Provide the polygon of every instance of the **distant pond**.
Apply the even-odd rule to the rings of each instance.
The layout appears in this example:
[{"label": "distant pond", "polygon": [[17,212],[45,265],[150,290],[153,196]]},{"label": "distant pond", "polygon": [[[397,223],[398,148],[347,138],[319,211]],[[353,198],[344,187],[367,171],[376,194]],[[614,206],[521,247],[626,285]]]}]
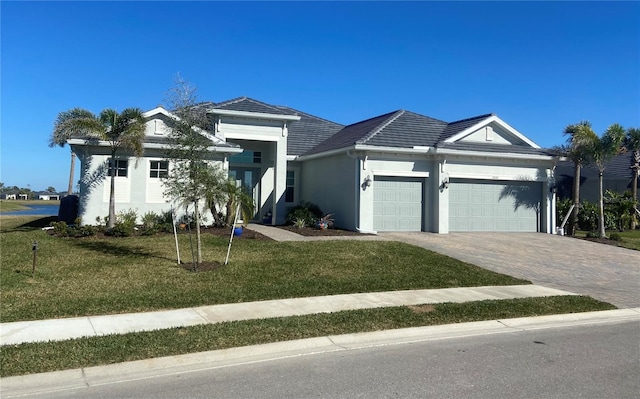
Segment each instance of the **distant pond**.
[{"label": "distant pond", "polygon": [[30,209],[19,210],[19,211],[2,212],[1,215],[18,216],[16,215],[29,216],[39,215],[50,216],[58,216],[59,205],[57,204],[52,205],[36,204],[30,204],[28,205],[24,205]]}]

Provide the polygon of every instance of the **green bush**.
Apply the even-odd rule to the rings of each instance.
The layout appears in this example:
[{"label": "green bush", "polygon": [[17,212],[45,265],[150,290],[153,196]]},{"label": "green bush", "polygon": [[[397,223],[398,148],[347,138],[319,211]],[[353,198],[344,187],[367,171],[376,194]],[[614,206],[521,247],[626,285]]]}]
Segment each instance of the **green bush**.
[{"label": "green bush", "polygon": [[102,229],[96,226],[88,225],[82,225],[78,224],[71,228],[73,237],[89,237],[96,236],[98,232],[102,230]]},{"label": "green bush", "polygon": [[610,234],[609,238],[614,241],[622,241],[622,236],[620,234],[616,233],[611,233],[613,234]]},{"label": "green bush", "polygon": [[59,237],[66,237],[70,236],[70,227],[64,221],[60,221],[58,222],[51,222],[50,224],[53,228],[54,235],[58,236]]},{"label": "green bush", "polygon": [[133,235],[135,231],[136,227],[137,214],[135,210],[131,209],[127,211],[123,211],[117,214],[115,223],[114,228],[107,232],[110,235],[117,237],[127,237]]},{"label": "green bush", "polygon": [[589,238],[599,238],[599,236],[598,232],[594,231],[589,231],[586,233],[586,237]]},{"label": "green bush", "polygon": [[299,205],[289,209],[286,216],[286,223],[290,225],[294,225],[298,226],[304,222],[304,226],[313,227],[318,219],[322,218],[323,214],[322,210],[316,205],[312,203],[308,202],[303,202]]}]

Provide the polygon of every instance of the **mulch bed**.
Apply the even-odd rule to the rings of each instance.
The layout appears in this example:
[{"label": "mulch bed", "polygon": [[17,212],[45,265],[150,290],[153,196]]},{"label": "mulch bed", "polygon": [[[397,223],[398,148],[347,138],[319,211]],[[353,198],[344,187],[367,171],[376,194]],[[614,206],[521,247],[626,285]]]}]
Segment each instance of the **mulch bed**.
[{"label": "mulch bed", "polygon": [[[262,240],[268,240],[273,241],[271,238],[252,230],[245,228],[240,236],[234,236],[233,240],[245,240],[249,239]],[[220,236],[230,238],[231,231],[229,227],[207,227],[201,229],[201,233],[206,234],[211,234],[216,236]]]},{"label": "mulch bed", "polygon": [[325,230],[308,227],[300,228],[293,226],[276,226],[276,227],[304,236],[360,236],[365,234],[347,230],[335,229],[325,229]]}]

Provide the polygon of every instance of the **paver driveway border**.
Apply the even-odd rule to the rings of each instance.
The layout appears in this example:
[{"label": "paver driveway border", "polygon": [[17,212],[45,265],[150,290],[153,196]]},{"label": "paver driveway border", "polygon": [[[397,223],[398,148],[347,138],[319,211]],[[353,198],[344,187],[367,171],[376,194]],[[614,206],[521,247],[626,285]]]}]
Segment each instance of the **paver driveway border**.
[{"label": "paver driveway border", "polygon": [[640,252],[628,249],[562,236],[539,233],[494,233],[490,232],[437,234],[433,233],[380,233],[378,237],[407,243],[450,256],[486,269],[529,280],[535,284],[556,288],[588,296],[611,303],[621,308],[640,307]]}]

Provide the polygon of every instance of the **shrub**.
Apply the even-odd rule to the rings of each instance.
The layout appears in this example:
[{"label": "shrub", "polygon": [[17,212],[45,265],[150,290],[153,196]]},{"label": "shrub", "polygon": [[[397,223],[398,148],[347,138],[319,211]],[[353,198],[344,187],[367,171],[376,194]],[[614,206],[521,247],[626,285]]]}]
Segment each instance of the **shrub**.
[{"label": "shrub", "polygon": [[589,238],[599,238],[599,236],[598,232],[594,231],[589,231],[586,233],[586,237]]},{"label": "shrub", "polygon": [[297,218],[293,221],[293,225],[297,228],[303,228],[307,226],[307,222],[306,219],[302,218]]},{"label": "shrub", "polygon": [[622,241],[622,236],[620,234],[616,233],[612,233],[609,238],[614,241]]},{"label": "shrub", "polygon": [[100,227],[89,225],[83,225],[77,224],[76,226],[71,229],[73,237],[87,237],[96,236],[97,234],[101,229]]},{"label": "shrub", "polygon": [[133,235],[136,227],[137,214],[135,210],[131,209],[130,210],[121,212],[116,215],[116,219],[114,227],[108,233],[113,236],[120,237],[125,237]]},{"label": "shrub", "polygon": [[51,222],[50,224],[53,228],[54,235],[61,237],[66,237],[70,236],[70,227],[64,221],[61,221],[57,222]]},{"label": "shrub", "polygon": [[286,216],[286,224],[293,224],[297,226],[296,220],[304,221],[304,226],[312,227],[316,222],[319,219],[324,215],[320,208],[316,205],[312,203],[308,202],[303,202],[299,205],[289,209]]}]

